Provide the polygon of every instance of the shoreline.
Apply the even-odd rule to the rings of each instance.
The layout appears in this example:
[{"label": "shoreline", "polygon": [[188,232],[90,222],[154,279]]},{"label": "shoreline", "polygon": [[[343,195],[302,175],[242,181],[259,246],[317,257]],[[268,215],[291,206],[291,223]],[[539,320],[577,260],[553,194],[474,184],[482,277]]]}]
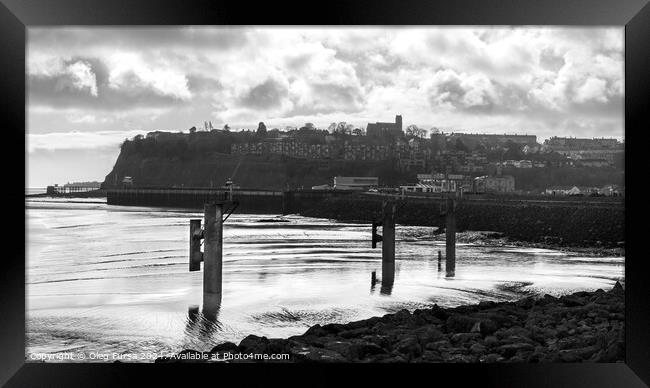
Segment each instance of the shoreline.
[{"label": "shoreline", "polygon": [[[582,291],[556,298],[550,295],[525,297],[513,302],[487,302],[450,308],[431,307],[410,312],[404,309],[396,313],[343,324],[313,325],[304,334],[285,338],[269,338],[249,335],[238,344],[227,342],[218,345],[208,352],[186,349],[171,357],[159,357],[155,363],[184,362],[383,362],[389,363],[410,362],[506,363],[585,362],[623,362],[625,353],[624,330],[624,289],[618,281],[611,290]],[[289,360],[274,360],[269,357],[279,354],[288,354]]]},{"label": "shoreline", "polygon": [[[543,242],[518,239],[500,232],[486,231],[473,231],[469,230],[457,233],[457,241],[463,243],[479,243],[485,246],[492,247],[497,247],[506,246],[545,249],[556,250],[569,253],[578,253],[598,257],[610,256],[617,257],[625,257],[625,247],[598,246],[563,243],[559,243],[550,239]],[[106,197],[106,190],[97,190],[92,192],[51,195],[43,193],[26,195],[25,198],[99,198]],[[354,220],[335,218],[317,217],[339,222],[343,222],[355,224],[369,224],[364,220]],[[409,223],[401,224],[397,226],[423,226]],[[283,217],[285,215],[275,214],[275,216]],[[312,216],[305,215],[307,218]],[[296,215],[304,216],[297,213]]]}]

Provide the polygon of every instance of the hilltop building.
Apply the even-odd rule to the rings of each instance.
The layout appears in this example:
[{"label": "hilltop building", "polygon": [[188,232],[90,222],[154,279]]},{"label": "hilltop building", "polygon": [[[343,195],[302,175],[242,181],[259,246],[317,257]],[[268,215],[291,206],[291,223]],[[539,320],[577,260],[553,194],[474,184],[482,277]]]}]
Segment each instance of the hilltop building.
[{"label": "hilltop building", "polygon": [[367,136],[387,136],[398,137],[403,135],[402,124],[402,115],[396,115],[394,123],[384,122],[368,123],[366,130]]},{"label": "hilltop building", "polygon": [[482,134],[460,133],[452,133],[448,135],[448,140],[454,142],[459,139],[468,149],[472,150],[479,144],[489,148],[500,146],[504,146],[509,141],[517,144],[526,145],[533,147],[537,145],[537,139],[536,135],[530,135],[526,134],[522,135],[518,134]]},{"label": "hilltop building", "polygon": [[614,149],[619,148],[623,145],[614,138],[583,138],[561,137],[554,136],[545,141],[544,144],[554,151],[559,150],[576,150],[599,149]]},{"label": "hilltop building", "polygon": [[609,166],[614,164],[617,158],[620,158],[624,152],[624,144],[613,138],[579,138],[557,137],[553,137],[546,140],[544,145],[549,149],[574,160],[592,160],[585,163],[595,165],[604,165],[601,163],[592,162],[597,159],[605,160]]}]

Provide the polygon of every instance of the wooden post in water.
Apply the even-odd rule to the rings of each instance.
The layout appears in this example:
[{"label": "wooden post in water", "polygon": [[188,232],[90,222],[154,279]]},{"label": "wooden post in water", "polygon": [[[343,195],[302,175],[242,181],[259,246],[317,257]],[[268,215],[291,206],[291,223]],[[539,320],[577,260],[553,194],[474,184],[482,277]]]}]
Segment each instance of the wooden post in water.
[{"label": "wooden post in water", "polygon": [[446,275],[452,278],[455,274],[455,254],[456,232],[455,202],[452,197],[448,197],[446,201]]},{"label": "wooden post in water", "polygon": [[201,240],[201,219],[191,219],[190,222],[189,250],[189,271],[200,271],[200,262],[203,261],[203,255],[200,250]]},{"label": "wooden post in water", "polygon": [[206,203],[204,209],[205,224],[204,235],[204,270],[203,293],[203,313],[209,316],[217,313],[221,302],[222,290],[222,258],[223,236],[223,204],[215,203]]},{"label": "wooden post in water", "polygon": [[383,219],[382,226],[383,230],[382,239],[382,290],[387,291],[389,294],[394,281],[395,265],[395,223],[396,203],[393,201],[384,201],[382,207]]},{"label": "wooden post in water", "polygon": [[442,267],[441,266],[442,257],[441,252],[442,251],[438,250],[438,272],[441,272]]}]

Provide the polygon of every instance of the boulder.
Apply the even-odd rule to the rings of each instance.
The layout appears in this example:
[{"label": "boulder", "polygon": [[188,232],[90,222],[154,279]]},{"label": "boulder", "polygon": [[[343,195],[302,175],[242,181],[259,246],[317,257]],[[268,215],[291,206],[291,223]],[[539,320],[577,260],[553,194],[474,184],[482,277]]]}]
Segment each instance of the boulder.
[{"label": "boulder", "polygon": [[236,353],[240,352],[240,350],[239,346],[231,342],[225,342],[214,346],[210,352],[211,353]]},{"label": "boulder", "polygon": [[520,352],[531,352],[534,350],[534,346],[528,343],[515,343],[511,344],[508,344],[497,347],[497,352],[506,358],[509,358]]},{"label": "boulder", "polygon": [[450,316],[446,321],[446,327],[448,332],[462,333],[463,332],[467,333],[471,331],[472,327],[479,321],[477,318],[471,317],[464,315],[455,314]]}]

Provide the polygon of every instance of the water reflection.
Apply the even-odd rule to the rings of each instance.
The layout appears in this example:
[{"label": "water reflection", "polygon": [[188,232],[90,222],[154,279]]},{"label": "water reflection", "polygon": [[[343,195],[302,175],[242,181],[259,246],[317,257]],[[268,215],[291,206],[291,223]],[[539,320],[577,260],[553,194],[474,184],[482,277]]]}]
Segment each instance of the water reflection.
[{"label": "water reflection", "polygon": [[222,330],[223,325],[218,319],[220,306],[210,306],[206,309],[205,304],[202,312],[199,312],[199,305],[192,305],[188,307],[185,331],[190,337],[197,338],[201,340],[210,340],[214,334]]},{"label": "water reflection", "polygon": [[395,262],[383,261],[382,264],[382,275],[381,279],[377,279],[376,275],[376,271],[371,271],[371,282],[370,293],[374,294],[377,282],[381,284],[380,289],[380,295],[391,295],[393,289],[395,277]]}]

